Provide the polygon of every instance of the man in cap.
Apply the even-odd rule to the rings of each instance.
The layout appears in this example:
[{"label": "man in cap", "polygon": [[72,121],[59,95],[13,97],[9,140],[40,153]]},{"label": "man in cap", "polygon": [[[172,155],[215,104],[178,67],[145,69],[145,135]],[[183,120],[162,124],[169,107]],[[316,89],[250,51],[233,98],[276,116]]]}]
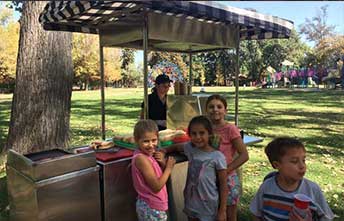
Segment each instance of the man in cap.
[{"label": "man in cap", "polygon": [[[161,74],[156,77],[155,83],[155,87],[152,89],[152,93],[148,96],[148,118],[153,120],[157,123],[159,130],[165,130],[166,128],[166,104],[167,94],[169,90],[171,81],[167,74]],[[144,102],[142,102],[141,107],[141,111],[140,118],[143,119],[144,117]]]}]

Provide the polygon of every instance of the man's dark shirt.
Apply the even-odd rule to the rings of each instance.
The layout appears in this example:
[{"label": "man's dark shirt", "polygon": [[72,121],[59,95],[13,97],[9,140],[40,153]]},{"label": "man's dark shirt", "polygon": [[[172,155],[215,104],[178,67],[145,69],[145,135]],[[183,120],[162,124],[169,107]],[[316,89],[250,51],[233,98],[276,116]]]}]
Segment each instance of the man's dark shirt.
[{"label": "man's dark shirt", "polygon": [[[155,92],[154,92],[148,95],[149,111],[149,113],[148,118],[152,120],[166,120],[166,103],[164,104],[160,99],[157,93]],[[158,125],[159,130],[164,130],[167,128],[159,125]],[[144,104],[142,101],[141,107],[143,108]]]}]

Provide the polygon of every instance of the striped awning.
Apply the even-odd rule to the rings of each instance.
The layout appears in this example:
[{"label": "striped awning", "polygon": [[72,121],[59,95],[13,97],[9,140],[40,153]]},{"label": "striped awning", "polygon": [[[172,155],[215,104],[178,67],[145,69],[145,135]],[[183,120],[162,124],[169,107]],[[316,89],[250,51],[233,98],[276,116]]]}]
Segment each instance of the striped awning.
[{"label": "striped awning", "polygon": [[[143,23],[144,14],[150,16],[150,26],[148,29],[152,34],[152,46],[148,46],[152,49],[171,51],[198,51],[233,47],[239,36],[241,40],[251,40],[281,38],[289,38],[293,26],[293,22],[273,16],[263,14],[243,9],[226,6],[221,5],[217,3],[208,1],[176,1],[50,1],[40,16],[40,21],[45,30],[50,30],[76,32],[99,34],[105,46],[109,46],[132,47],[141,48],[138,37]],[[214,37],[207,33],[207,30],[214,32]],[[191,32],[190,28],[194,29],[196,32]],[[174,33],[164,34],[166,31]],[[128,39],[128,42],[123,42],[124,39]],[[240,35],[235,34],[238,30]]]},{"label": "striped awning", "polygon": [[290,36],[291,29],[293,28],[293,22],[273,16],[263,14],[243,9],[220,5],[214,2],[178,1],[120,1],[51,1],[45,8],[40,17],[40,21],[46,30],[56,30],[89,33],[98,33],[99,26],[109,22],[109,23],[121,20],[124,17],[136,17],[146,11],[152,11],[164,13],[173,16],[184,17],[187,19],[195,19],[210,23],[218,23],[222,22],[228,24],[239,24],[241,27],[240,36],[241,40],[259,39],[286,38]]}]

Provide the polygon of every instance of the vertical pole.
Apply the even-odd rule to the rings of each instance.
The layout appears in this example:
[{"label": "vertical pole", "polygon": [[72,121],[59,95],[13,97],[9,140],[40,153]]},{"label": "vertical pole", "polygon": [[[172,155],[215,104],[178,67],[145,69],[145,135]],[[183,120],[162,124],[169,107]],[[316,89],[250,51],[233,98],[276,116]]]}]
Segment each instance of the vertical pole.
[{"label": "vertical pole", "polygon": [[191,88],[193,86],[193,82],[192,69],[192,53],[190,50],[189,55],[189,84]]},{"label": "vertical pole", "polygon": [[100,66],[101,84],[101,114],[102,132],[102,138],[104,141],[106,136],[105,127],[105,102],[104,81],[104,67],[103,50],[103,46],[102,46],[100,41],[100,37],[99,38],[100,59]]},{"label": "vertical pole", "polygon": [[240,27],[241,26],[237,25],[237,35],[236,52],[236,58],[235,56],[236,64],[235,81],[235,125],[238,126],[239,126],[238,105],[239,105],[238,101],[239,97],[239,74],[240,70],[239,61],[239,56],[240,38]]},{"label": "vertical pole", "polygon": [[[239,114],[238,110],[239,102],[238,104],[239,94],[239,76],[240,70],[239,57],[240,39],[240,25],[237,25],[237,35],[236,52],[235,61],[236,59],[236,64],[235,83],[235,124],[238,128],[239,126],[239,118],[238,114]],[[243,186],[242,171],[242,167],[240,167],[237,169],[239,180],[240,184],[241,182],[240,195],[244,194],[243,193]],[[236,153],[235,159],[238,155]],[[242,139],[244,139],[243,136]]]},{"label": "vertical pole", "polygon": [[144,119],[148,119],[149,108],[148,105],[148,66],[147,68],[148,62],[147,58],[148,52],[148,19],[147,14],[144,14],[144,18],[143,33],[143,65],[144,83]]}]

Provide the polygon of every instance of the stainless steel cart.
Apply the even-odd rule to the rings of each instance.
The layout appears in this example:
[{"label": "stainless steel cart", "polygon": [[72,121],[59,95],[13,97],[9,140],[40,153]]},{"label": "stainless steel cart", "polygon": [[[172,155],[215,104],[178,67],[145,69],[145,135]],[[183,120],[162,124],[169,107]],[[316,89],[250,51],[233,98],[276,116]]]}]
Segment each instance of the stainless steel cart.
[{"label": "stainless steel cart", "polygon": [[137,220],[135,207],[136,199],[137,194],[133,186],[132,181],[131,170],[130,166],[131,162],[131,156],[130,158],[126,158],[107,162],[97,161],[100,168],[100,184],[101,188],[102,210],[102,220],[105,221],[133,221]]},{"label": "stainless steel cart", "polygon": [[25,155],[20,154],[12,150],[9,151],[7,163],[6,167],[10,207],[10,218],[14,221],[68,221],[73,220],[96,221],[101,219],[99,176],[99,166],[97,166],[94,152],[89,152],[78,154],[74,154],[56,149],[47,151]]},{"label": "stainless steel cart", "polygon": [[[131,157],[127,158],[105,162],[97,161],[101,168],[100,171],[102,206],[102,221],[127,221],[133,221],[137,220],[135,206],[137,194],[133,186],[131,174]],[[186,221],[187,218],[183,212],[184,203],[183,192],[184,186],[186,181],[187,165],[186,157],[181,154],[173,154],[177,162],[172,173],[167,185],[169,196],[169,221]]]}]

